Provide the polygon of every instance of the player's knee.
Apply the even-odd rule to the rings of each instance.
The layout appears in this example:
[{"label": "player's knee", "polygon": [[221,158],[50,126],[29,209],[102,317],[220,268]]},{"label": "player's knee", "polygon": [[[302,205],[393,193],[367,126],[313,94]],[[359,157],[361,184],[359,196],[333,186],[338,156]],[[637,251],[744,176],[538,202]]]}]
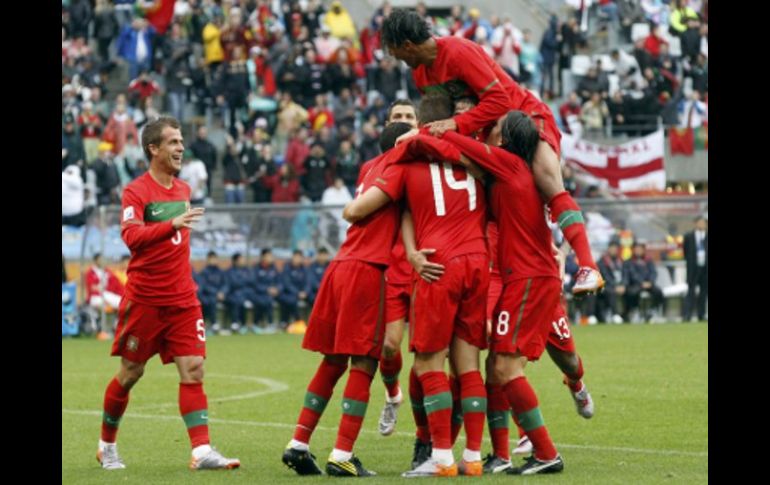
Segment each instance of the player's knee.
[{"label": "player's knee", "polygon": [[356,356],[351,356],[351,370],[355,369],[363,371],[370,375],[374,375],[377,369],[378,361],[374,359],[368,357]]},{"label": "player's knee", "polygon": [[129,389],[144,375],[144,364],[131,363],[129,364],[123,364],[119,376],[119,380],[122,387]]},{"label": "player's knee", "polygon": [[385,357],[390,358],[396,355],[400,349],[400,343],[394,338],[386,336],[383,346],[383,353]]},{"label": "player's knee", "polygon": [[199,362],[199,360],[192,361],[187,367],[184,372],[185,376],[185,381],[188,382],[199,383],[203,382],[204,374],[204,364],[202,358]]}]

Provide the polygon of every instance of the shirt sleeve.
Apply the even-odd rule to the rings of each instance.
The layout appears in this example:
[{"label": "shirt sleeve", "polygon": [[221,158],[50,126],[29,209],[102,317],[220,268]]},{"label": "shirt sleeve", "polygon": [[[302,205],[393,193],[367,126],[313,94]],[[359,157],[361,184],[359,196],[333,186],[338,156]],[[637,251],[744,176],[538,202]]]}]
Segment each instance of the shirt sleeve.
[{"label": "shirt sleeve", "polygon": [[454,117],[458,132],[464,135],[468,135],[496,121],[511,109],[512,103],[508,94],[495,72],[486,60],[478,57],[487,55],[481,49],[476,50],[466,46],[459,46],[460,48],[451,50],[452,54],[448,60],[456,78],[462,79],[479,98],[478,105],[466,112]]},{"label": "shirt sleeve", "polygon": [[522,174],[527,168],[525,163],[521,158],[516,155],[499,148],[490,146],[454,132],[446,132],[443,139],[453,144],[465,155],[481,167],[489,172],[496,178],[500,180],[509,180]]},{"label": "shirt sleeve", "polygon": [[121,237],[131,251],[135,251],[173,235],[174,231],[171,220],[151,225],[145,225],[143,218],[145,204],[137,194],[130,188],[125,189],[122,202],[121,231]]},{"label": "shirt sleeve", "polygon": [[394,202],[399,200],[404,196],[405,182],[406,166],[397,164],[393,164],[385,167],[373,180],[372,185],[379,188],[389,196]]}]

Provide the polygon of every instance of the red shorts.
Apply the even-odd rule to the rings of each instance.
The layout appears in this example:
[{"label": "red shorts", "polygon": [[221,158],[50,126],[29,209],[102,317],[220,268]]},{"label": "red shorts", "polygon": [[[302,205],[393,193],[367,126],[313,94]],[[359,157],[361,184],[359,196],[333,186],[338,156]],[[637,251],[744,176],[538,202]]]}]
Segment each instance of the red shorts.
[{"label": "red shorts", "polygon": [[566,312],[560,300],[557,305],[552,319],[547,341],[547,345],[555,348],[562,352],[569,353],[575,353],[576,349]]},{"label": "red shorts", "polygon": [[495,309],[502,293],[503,284],[502,282],[502,278],[499,272],[495,271],[490,273],[490,280],[488,289],[487,306],[487,320],[491,320]]},{"label": "red shorts", "polygon": [[478,253],[458,256],[445,263],[445,272],[438,281],[431,283],[418,279],[414,287],[410,319],[410,351],[421,353],[436,352],[449,347],[453,336],[457,336],[470,344],[482,349],[486,348],[485,324],[487,293],[489,282],[489,259],[487,254]]},{"label": "red shorts", "polygon": [[357,260],[331,261],[324,275],[310,316],[307,330],[302,345],[305,349],[320,352],[326,355],[338,354],[343,355],[369,356],[376,359],[380,358],[384,332],[385,280],[384,273],[385,267]]},{"label": "red shorts", "polygon": [[200,305],[186,307],[170,306],[163,307],[144,305],[124,297],[121,300],[118,312],[118,322],[111,352],[113,356],[121,356],[132,362],[143,363],[159,352],[163,364],[170,364],[176,356],[206,356],[206,343],[205,326]]},{"label": "red shorts", "polygon": [[546,277],[515,280],[504,286],[502,298],[494,312],[493,331],[491,342],[491,350],[498,353],[512,353],[519,352],[530,360],[537,360],[544,351],[556,305],[559,301],[561,290],[561,283],[558,278]]},{"label": "red shorts", "polygon": [[409,283],[405,284],[394,284],[386,283],[386,291],[385,320],[386,324],[393,322],[400,319],[404,319],[408,318],[411,293],[413,284]]}]

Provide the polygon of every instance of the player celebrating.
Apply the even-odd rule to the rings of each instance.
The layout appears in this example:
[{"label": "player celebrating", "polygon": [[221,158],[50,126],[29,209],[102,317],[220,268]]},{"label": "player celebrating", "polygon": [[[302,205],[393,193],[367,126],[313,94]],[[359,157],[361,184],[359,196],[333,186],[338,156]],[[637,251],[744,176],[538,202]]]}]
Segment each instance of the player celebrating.
[{"label": "player celebrating", "polygon": [[[466,39],[455,37],[433,38],[427,22],[415,12],[404,9],[396,9],[384,20],[381,31],[382,42],[395,57],[405,62],[411,67],[414,81],[420,92],[443,92],[455,99],[474,94],[479,100],[478,105],[464,113],[429,124],[432,134],[440,135],[447,131],[456,131],[466,136],[481,130],[489,133],[500,118],[512,109],[520,110],[530,115],[536,124],[540,139],[533,157],[533,175],[541,196],[548,203],[553,221],[557,222],[574,250],[581,265],[572,292],[576,294],[594,292],[602,288],[604,283],[593,259],[579,206],[564,188],[559,162],[560,134],[550,109],[526,90],[514,82],[477,44]],[[491,143],[496,145],[497,132],[493,132]]]},{"label": "player celebrating", "polygon": [[203,214],[204,208],[190,208],[190,186],[174,177],[180,170],[184,148],[179,122],[173,118],[162,117],[147,124],[142,135],[142,145],[150,164],[149,171],[126,186],[122,202],[122,238],[131,251],[126,292],[120,303],[116,333],[111,355],[121,357],[120,369],[105,391],[103,419],[97,459],[106,470],[126,468],[118,454],[116,443],[117,428],[129,402],[129,392],[142,376],[147,361],[158,352],[164,364],[175,363],[179,373],[179,408],[192,445],[191,469],[232,469],[240,466],[240,460],[226,458],[209,445],[207,397],[203,389],[203,366],[206,353],[205,327],[190,264],[190,230]]}]

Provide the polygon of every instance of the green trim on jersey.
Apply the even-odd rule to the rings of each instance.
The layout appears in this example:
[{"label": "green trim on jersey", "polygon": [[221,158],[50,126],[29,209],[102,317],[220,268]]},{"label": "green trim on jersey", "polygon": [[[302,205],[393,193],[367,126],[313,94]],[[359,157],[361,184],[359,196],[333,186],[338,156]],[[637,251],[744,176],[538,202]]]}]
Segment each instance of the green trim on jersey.
[{"label": "green trim on jersey", "polygon": [[186,212],[187,208],[189,204],[188,201],[165,201],[163,202],[151,202],[145,206],[144,217],[144,222],[161,222],[170,220]]}]

